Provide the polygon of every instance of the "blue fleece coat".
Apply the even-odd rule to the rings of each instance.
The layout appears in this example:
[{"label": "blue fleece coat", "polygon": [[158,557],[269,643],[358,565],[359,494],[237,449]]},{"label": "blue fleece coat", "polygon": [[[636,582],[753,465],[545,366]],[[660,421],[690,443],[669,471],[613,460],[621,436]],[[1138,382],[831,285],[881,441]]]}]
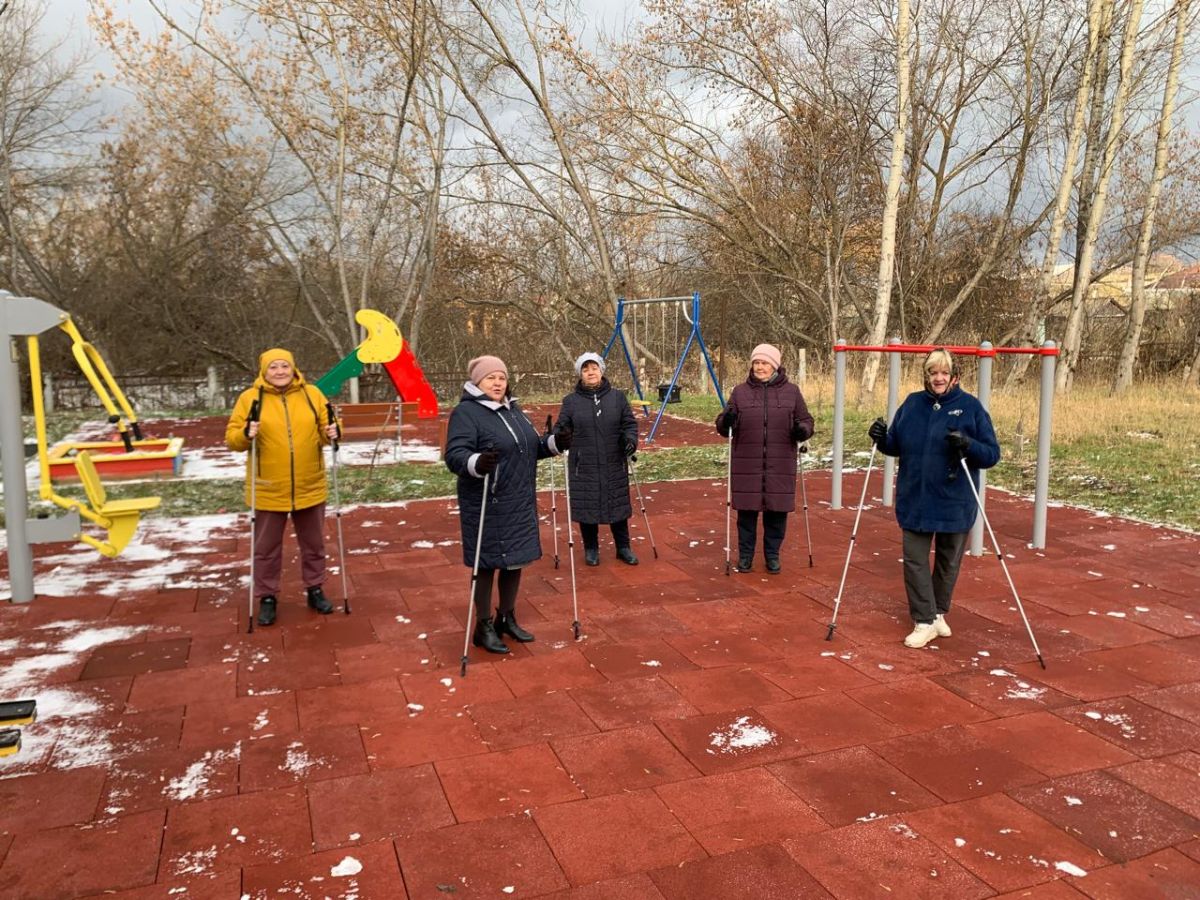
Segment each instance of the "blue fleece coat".
[{"label": "blue fleece coat", "polygon": [[468,383],[449,419],[444,459],[448,469],[458,475],[457,486],[464,565],[473,566],[482,504],[484,478],[474,472],[474,463],[479,453],[491,448],[498,452],[500,461],[488,480],[488,494],[480,556],[481,569],[518,568],[533,562],[541,557],[536,498],[536,469],[538,460],[555,454],[547,436],[539,434],[515,401],[507,399],[502,403],[491,401],[473,384]]},{"label": "blue fleece coat", "polygon": [[977,490],[979,481],[977,470],[991,468],[999,461],[1000,451],[990,417],[979,401],[955,384],[940,398],[925,390],[911,393],[898,409],[880,451],[900,459],[896,496],[896,518],[904,530],[923,532],[963,533],[970,530],[977,516],[977,505],[957,455],[952,453],[945,435],[956,429],[971,439],[966,459]]}]

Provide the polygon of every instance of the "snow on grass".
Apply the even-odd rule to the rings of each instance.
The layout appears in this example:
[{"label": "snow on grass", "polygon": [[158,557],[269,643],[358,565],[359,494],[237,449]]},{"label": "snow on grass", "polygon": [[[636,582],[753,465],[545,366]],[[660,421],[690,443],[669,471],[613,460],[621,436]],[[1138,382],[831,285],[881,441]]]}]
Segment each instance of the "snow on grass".
[{"label": "snow on grass", "polygon": [[735,753],[742,750],[753,749],[769,745],[776,740],[777,735],[768,728],[761,725],[752,725],[748,716],[741,716],[722,730],[714,732],[710,735],[710,746],[717,750],[708,749],[707,753]]}]

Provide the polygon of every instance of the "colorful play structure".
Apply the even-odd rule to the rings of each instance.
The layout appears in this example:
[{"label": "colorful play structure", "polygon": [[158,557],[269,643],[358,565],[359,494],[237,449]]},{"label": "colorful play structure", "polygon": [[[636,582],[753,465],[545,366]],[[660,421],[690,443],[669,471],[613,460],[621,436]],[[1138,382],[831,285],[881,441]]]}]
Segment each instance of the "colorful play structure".
[{"label": "colorful play structure", "polygon": [[[380,364],[388,375],[401,401],[406,404],[415,403],[418,418],[436,418],[439,410],[437,398],[410,346],[403,338],[397,324],[389,317],[373,309],[361,309],[355,315],[356,322],[367,331],[367,336],[358,346],[317,381],[316,385],[326,397],[333,398],[341,391],[346,380],[362,375],[365,363]],[[340,410],[344,416],[347,408],[343,406]]]},{"label": "colorful play structure", "polygon": [[[109,421],[115,425],[121,440],[112,444],[125,449],[127,455],[139,453],[138,442],[143,439],[134,413],[96,349],[84,340],[68,314],[41,300],[0,291],[0,333],[9,347],[0,362],[0,459],[3,463],[5,526],[12,602],[27,603],[34,598],[31,543],[81,541],[109,558],[118,556],[134,536],[141,514],[160,505],[160,497],[146,497],[112,501],[108,499],[91,448],[77,448],[71,461],[83,488],[84,500],[56,494],[51,480],[40,354],[40,334],[57,327],[71,337],[73,355],[109,413]],[[26,340],[38,447],[39,497],[66,511],[62,515],[28,518],[18,355],[14,342],[23,336]],[[85,519],[105,531],[103,538],[83,533],[81,523]]]}]

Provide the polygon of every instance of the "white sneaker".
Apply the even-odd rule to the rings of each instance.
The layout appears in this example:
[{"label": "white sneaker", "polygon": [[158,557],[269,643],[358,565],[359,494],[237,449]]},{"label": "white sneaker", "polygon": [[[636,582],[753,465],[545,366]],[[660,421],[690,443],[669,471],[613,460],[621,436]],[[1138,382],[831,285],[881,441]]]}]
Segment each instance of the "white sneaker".
[{"label": "white sneaker", "polygon": [[904,640],[905,646],[911,648],[922,648],[938,637],[938,632],[935,624],[929,623],[916,623],[913,630]]},{"label": "white sneaker", "polygon": [[933,623],[938,637],[945,638],[952,636],[952,631],[943,614],[938,614],[934,623]]}]

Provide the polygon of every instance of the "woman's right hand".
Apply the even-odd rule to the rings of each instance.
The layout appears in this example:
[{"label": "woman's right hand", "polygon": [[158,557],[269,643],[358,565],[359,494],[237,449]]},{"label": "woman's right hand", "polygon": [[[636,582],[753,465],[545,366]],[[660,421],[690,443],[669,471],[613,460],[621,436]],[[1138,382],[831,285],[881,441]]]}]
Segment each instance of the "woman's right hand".
[{"label": "woman's right hand", "polygon": [[260,422],[256,420],[248,422],[246,433],[247,437],[251,440],[254,440],[260,429]]}]

